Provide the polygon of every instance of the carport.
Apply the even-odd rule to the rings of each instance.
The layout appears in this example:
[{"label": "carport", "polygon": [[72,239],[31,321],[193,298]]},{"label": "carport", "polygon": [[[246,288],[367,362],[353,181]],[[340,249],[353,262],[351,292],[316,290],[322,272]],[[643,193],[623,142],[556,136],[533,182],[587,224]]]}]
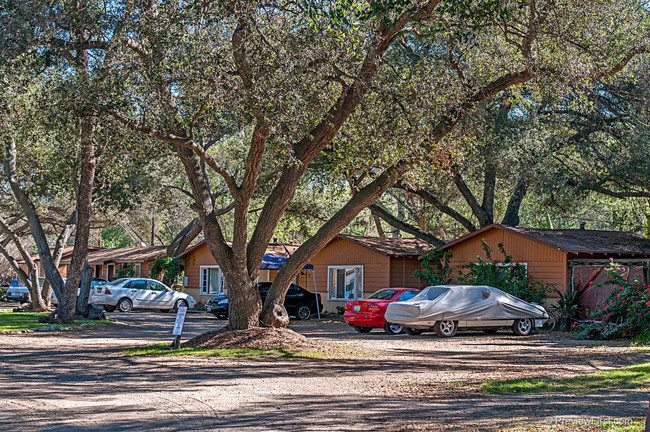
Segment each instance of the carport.
[{"label": "carport", "polygon": [[[279,271],[285,262],[289,257],[279,255],[269,254],[265,254],[262,262],[260,266],[260,270],[274,270]],[[314,286],[314,293],[317,297],[318,295],[315,276],[314,272],[314,268],[312,264],[307,264],[302,268],[305,270],[310,270],[313,278]],[[317,307],[317,316],[320,321],[320,309],[321,308]],[[308,283],[308,277],[304,280]],[[305,286],[305,290],[309,287]]]}]

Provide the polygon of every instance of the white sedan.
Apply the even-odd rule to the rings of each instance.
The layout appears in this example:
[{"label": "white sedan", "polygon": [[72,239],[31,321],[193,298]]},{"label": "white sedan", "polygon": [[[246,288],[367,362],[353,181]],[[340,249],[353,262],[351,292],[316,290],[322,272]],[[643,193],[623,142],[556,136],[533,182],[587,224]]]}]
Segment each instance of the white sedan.
[{"label": "white sedan", "polygon": [[128,312],[135,308],[170,310],[177,309],[182,306],[193,308],[196,303],[192,296],[181,292],[175,291],[158,281],[144,278],[120,278],[109,283],[95,287],[92,291],[89,299],[91,303],[104,306],[106,310],[110,312],[116,309],[122,312]]}]

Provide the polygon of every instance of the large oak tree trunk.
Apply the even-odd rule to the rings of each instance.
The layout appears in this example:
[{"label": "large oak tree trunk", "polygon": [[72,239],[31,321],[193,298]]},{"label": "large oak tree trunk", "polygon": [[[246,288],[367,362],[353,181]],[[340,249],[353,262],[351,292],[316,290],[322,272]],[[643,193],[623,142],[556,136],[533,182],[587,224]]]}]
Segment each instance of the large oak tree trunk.
[{"label": "large oak tree trunk", "polygon": [[227,275],[229,300],[229,328],[233,330],[240,330],[247,329],[259,326],[259,318],[262,307],[262,303],[256,281],[250,280],[244,270],[244,273],[232,274]]}]

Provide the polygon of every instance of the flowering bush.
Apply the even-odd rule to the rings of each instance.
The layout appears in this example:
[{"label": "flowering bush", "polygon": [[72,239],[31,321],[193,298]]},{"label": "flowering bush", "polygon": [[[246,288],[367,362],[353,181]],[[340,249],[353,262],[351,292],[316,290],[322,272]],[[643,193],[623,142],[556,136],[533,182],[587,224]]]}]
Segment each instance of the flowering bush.
[{"label": "flowering bush", "polygon": [[610,339],[624,337],[633,337],[650,330],[650,288],[646,283],[642,283],[637,275],[628,277],[628,269],[620,264],[614,263],[610,258],[610,264],[605,270],[608,281],[596,285],[594,286],[613,285],[617,287],[602,304],[598,303],[596,310],[586,312],[590,321],[584,323],[574,324],[577,337],[592,339]]}]

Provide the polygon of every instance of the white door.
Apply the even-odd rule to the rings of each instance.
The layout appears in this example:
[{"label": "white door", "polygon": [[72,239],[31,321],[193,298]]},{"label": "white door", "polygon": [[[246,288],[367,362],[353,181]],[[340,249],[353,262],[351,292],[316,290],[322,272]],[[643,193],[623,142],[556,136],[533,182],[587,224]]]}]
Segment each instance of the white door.
[{"label": "white door", "polygon": [[135,279],[128,282],[125,286],[127,291],[127,295],[132,301],[134,307],[141,308],[146,308],[150,307],[151,302],[152,292],[148,288],[147,281],[143,279]]},{"label": "white door", "polygon": [[169,308],[171,309],[174,305],[174,291],[168,290],[163,284],[156,281],[152,281],[148,281],[149,289],[152,293],[151,298],[151,307],[156,308],[164,309]]}]

